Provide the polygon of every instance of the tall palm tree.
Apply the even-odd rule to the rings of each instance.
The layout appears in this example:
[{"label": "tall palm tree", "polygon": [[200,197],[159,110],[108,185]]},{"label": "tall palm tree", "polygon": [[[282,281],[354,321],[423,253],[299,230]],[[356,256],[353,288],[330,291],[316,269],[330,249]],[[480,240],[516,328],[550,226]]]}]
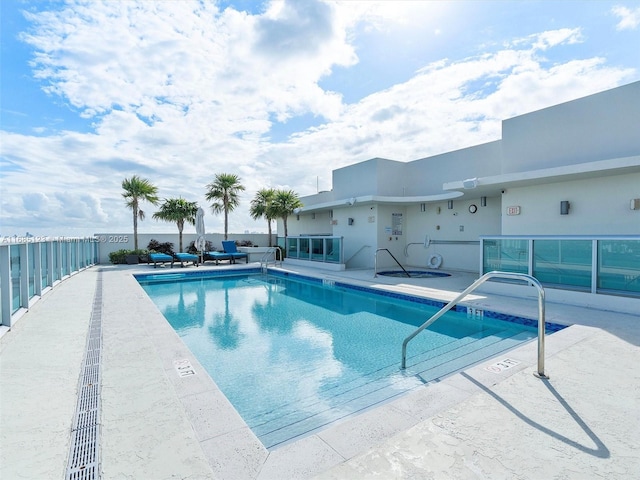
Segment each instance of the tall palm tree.
[{"label": "tall palm tree", "polygon": [[288,235],[287,219],[289,215],[293,214],[295,209],[303,207],[303,205],[298,196],[298,194],[291,190],[277,190],[273,199],[272,204],[274,218],[282,218],[284,225],[284,233],[285,239]]},{"label": "tall palm tree", "polygon": [[179,252],[183,252],[183,230],[185,222],[195,225],[195,222],[198,206],[196,202],[190,202],[180,198],[172,198],[168,199],[165,199],[158,212],[153,214],[153,219],[171,222],[176,222],[179,232]]},{"label": "tall palm tree", "polygon": [[267,221],[268,225],[269,247],[272,247],[272,220],[278,216],[274,214],[272,206],[273,199],[275,196],[275,190],[271,188],[263,188],[257,192],[254,198],[251,202],[250,213],[251,217],[255,220],[259,218],[264,217]]},{"label": "tall palm tree", "polygon": [[212,201],[211,207],[214,215],[224,211],[224,239],[228,240],[228,214],[236,208],[239,204],[239,192],[245,190],[245,187],[241,184],[238,175],[221,173],[223,174],[216,174],[213,182],[207,185],[208,190],[205,196],[207,200]]},{"label": "tall palm tree", "polygon": [[140,207],[140,202],[145,201],[157,206],[159,200],[157,193],[157,187],[151,184],[149,180],[141,178],[135,175],[129,179],[122,180],[122,187],[124,191],[123,196],[126,200],[127,207],[131,208],[133,212],[134,250],[138,250],[138,244],[137,225],[138,219],[144,220],[145,216],[144,212]]}]

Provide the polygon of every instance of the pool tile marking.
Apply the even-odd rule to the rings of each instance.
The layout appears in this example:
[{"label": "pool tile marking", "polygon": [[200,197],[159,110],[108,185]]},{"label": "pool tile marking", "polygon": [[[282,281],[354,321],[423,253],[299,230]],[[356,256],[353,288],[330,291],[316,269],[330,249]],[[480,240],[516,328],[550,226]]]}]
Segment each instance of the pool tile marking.
[{"label": "pool tile marking", "polygon": [[179,377],[186,377],[191,376],[196,374],[196,372],[188,359],[174,360],[174,365]]},{"label": "pool tile marking", "polygon": [[522,362],[512,359],[506,358],[488,366],[484,368],[486,370],[495,373],[499,374],[506,370],[516,366]]}]

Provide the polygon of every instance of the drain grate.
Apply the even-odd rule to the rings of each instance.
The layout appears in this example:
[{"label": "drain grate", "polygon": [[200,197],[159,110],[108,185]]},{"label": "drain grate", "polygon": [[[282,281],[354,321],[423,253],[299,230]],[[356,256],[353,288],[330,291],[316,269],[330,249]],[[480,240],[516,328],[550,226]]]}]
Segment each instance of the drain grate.
[{"label": "drain grate", "polygon": [[66,480],[95,480],[99,478],[99,418],[100,396],[100,369],[102,334],[102,272],[99,270],[96,286],[87,341],[87,345],[78,386],[78,401],[71,431],[71,443],[66,476]]}]

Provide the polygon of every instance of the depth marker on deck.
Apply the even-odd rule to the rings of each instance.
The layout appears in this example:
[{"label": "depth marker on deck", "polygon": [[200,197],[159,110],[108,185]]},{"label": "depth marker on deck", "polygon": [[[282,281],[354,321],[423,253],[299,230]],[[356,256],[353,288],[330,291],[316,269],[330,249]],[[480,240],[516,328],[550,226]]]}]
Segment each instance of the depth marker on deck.
[{"label": "depth marker on deck", "polygon": [[179,376],[184,377],[195,375],[196,373],[188,359],[183,359],[179,360],[175,360],[174,365]]},{"label": "depth marker on deck", "polygon": [[484,369],[493,373],[501,373],[506,370],[516,366],[522,362],[507,358],[486,367]]}]

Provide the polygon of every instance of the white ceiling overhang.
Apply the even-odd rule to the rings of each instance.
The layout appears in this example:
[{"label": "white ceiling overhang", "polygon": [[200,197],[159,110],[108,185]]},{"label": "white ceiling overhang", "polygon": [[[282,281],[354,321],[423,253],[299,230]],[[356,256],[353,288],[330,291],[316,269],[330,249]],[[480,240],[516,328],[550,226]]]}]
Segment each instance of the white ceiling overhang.
[{"label": "white ceiling overhang", "polygon": [[471,194],[475,197],[500,195],[501,191],[511,188],[531,186],[592,178],[620,175],[635,172],[640,172],[640,156],[626,157],[557,167],[523,172],[511,173],[493,176],[475,178],[445,183],[442,188],[446,190],[463,192],[466,197]]},{"label": "white ceiling overhang", "polygon": [[440,194],[419,196],[390,196],[368,195],[346,198],[333,201],[310,205],[306,205],[300,209],[296,209],[295,214],[342,208],[360,205],[382,204],[395,205],[402,205],[420,203],[428,203],[439,202],[457,198],[465,195],[461,192],[454,191]]}]

